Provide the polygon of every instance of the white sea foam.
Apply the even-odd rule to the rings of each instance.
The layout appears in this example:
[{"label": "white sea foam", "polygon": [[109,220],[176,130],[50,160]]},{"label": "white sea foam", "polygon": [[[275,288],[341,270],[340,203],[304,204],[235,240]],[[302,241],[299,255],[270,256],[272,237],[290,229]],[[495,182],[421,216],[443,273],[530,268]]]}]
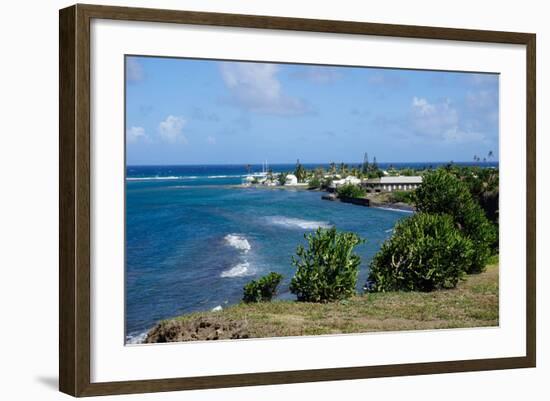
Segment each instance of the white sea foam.
[{"label": "white sea foam", "polygon": [[246,176],[244,175],[212,175],[210,176],[157,176],[135,177],[127,177],[126,180],[129,181],[137,181],[158,180],[192,180],[201,178],[208,179],[236,178],[241,178]]},{"label": "white sea foam", "polygon": [[296,218],[287,217],[281,216],[272,216],[267,218],[269,223],[275,225],[284,227],[292,229],[296,229],[313,230],[319,228],[329,228],[333,226],[330,223],[322,221],[307,220]]},{"label": "white sea foam", "polygon": [[225,278],[240,277],[248,276],[253,274],[250,270],[250,263],[245,261],[234,266],[230,269],[222,272],[219,277]]},{"label": "white sea foam", "polygon": [[244,253],[248,253],[248,252],[251,248],[251,246],[247,239],[242,235],[236,234],[229,234],[224,237],[225,242],[230,246],[236,249],[243,251]]},{"label": "white sea foam", "polygon": [[207,178],[211,179],[226,178],[240,178],[245,177],[242,175],[215,175],[211,176],[207,176]]},{"label": "white sea foam", "polygon": [[405,209],[392,208],[388,207],[376,207],[376,209],[386,210],[391,211],[403,213],[414,214],[414,211]]},{"label": "white sea foam", "polygon": [[126,338],[126,344],[141,344],[144,342],[147,335],[148,331],[146,331],[144,332],[132,335],[128,335]]},{"label": "white sea foam", "polygon": [[174,176],[155,176],[151,177],[127,177],[126,180],[131,181],[135,181],[154,180],[174,180],[179,179],[182,177]]},{"label": "white sea foam", "polygon": [[127,177],[126,180],[129,181],[137,181],[156,180],[177,180],[192,179],[196,179],[200,177],[196,176],[151,176],[149,177]]}]

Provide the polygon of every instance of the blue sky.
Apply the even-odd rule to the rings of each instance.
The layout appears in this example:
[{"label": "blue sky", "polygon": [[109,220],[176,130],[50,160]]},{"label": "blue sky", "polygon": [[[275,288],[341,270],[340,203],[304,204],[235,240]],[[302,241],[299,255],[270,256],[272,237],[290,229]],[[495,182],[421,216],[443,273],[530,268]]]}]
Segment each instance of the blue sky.
[{"label": "blue sky", "polygon": [[498,161],[498,75],[353,67],[343,67],[218,61],[128,56],[126,60],[126,136],[128,164],[227,164],[260,163],[266,160],[270,163],[319,162],[360,162],[365,152],[380,162],[451,161],[472,161],[475,154],[483,158],[491,150]]}]

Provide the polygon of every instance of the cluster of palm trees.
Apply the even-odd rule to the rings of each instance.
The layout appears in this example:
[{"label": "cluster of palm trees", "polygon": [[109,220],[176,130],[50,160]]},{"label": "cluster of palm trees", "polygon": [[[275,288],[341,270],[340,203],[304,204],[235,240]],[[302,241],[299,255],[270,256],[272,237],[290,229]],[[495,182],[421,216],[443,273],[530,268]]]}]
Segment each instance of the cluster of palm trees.
[{"label": "cluster of palm trees", "polygon": [[480,156],[476,155],[473,156],[473,158],[474,162],[478,162],[483,161],[483,163],[487,163],[486,162],[491,160],[494,158],[494,154],[492,150],[490,151],[489,151],[486,157],[481,158]]}]

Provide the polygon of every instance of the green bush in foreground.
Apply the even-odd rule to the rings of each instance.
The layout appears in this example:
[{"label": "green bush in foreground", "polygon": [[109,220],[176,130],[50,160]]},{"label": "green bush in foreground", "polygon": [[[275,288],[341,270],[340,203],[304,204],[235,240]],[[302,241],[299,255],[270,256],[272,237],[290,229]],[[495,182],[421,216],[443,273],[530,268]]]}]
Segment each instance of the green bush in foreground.
[{"label": "green bush in foreground", "polygon": [[345,184],[337,188],[337,192],[338,196],[352,198],[360,198],[365,197],[366,193],[365,189],[357,185],[356,185],[349,183],[350,184]]},{"label": "green bush in foreground", "polygon": [[490,257],[494,250],[498,250],[498,236],[496,228],[487,218],[481,207],[476,202],[465,212],[464,226],[463,233],[472,241],[475,252],[472,254],[470,266],[466,272],[469,274],[475,274],[484,271]]},{"label": "green bush in foreground", "polygon": [[422,184],[416,189],[414,196],[416,207],[419,212],[442,214],[447,214],[451,216],[455,224],[464,235],[472,241],[474,249],[466,273],[478,273],[483,271],[497,241],[497,233],[495,227],[487,218],[482,208],[473,198],[467,185],[453,174],[443,169],[439,169],[424,175]]},{"label": "green bush in foreground", "polygon": [[257,280],[253,280],[243,287],[243,300],[245,303],[260,302],[267,302],[271,300],[276,293],[277,288],[283,277],[280,273],[270,272],[269,274]]},{"label": "green bush in foreground", "polygon": [[373,292],[402,291],[429,291],[455,287],[469,266],[473,251],[472,242],[466,238],[456,229],[452,217],[445,215],[419,213],[397,223],[392,237],[385,242],[372,261],[366,289]]},{"label": "green bush in foreground", "polygon": [[356,233],[346,232],[337,232],[336,228],[326,229],[318,228],[315,233],[303,235],[309,244],[307,249],[301,245],[296,249],[297,257],[292,257],[292,264],[298,269],[290,284],[290,291],[297,296],[298,301],[311,302],[326,302],[348,298],[354,294],[360,262],[360,257],[353,252],[354,247],[364,242]]}]

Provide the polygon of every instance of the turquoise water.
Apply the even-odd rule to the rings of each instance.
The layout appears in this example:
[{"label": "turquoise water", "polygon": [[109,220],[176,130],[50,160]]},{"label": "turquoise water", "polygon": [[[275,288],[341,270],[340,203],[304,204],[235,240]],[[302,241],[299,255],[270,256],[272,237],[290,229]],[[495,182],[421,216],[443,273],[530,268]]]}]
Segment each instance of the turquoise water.
[{"label": "turquoise water", "polygon": [[[209,310],[217,306],[235,303],[241,299],[243,286],[249,281],[273,270],[284,275],[279,297],[293,299],[287,288],[293,273],[291,258],[298,244],[305,242],[303,235],[320,227],[336,226],[339,230],[352,231],[367,239],[367,243],[356,248],[362,259],[357,289],[361,290],[368,272],[368,263],[385,239],[389,237],[396,222],[409,214],[403,212],[378,209],[321,200],[322,193],[313,191],[242,188],[231,187],[230,184],[239,184],[246,172],[243,166],[182,166],[178,167],[128,167],[126,190],[126,335],[130,339],[152,327],[158,320],[189,312]],[[292,166],[279,166],[280,171],[292,170]]]}]

